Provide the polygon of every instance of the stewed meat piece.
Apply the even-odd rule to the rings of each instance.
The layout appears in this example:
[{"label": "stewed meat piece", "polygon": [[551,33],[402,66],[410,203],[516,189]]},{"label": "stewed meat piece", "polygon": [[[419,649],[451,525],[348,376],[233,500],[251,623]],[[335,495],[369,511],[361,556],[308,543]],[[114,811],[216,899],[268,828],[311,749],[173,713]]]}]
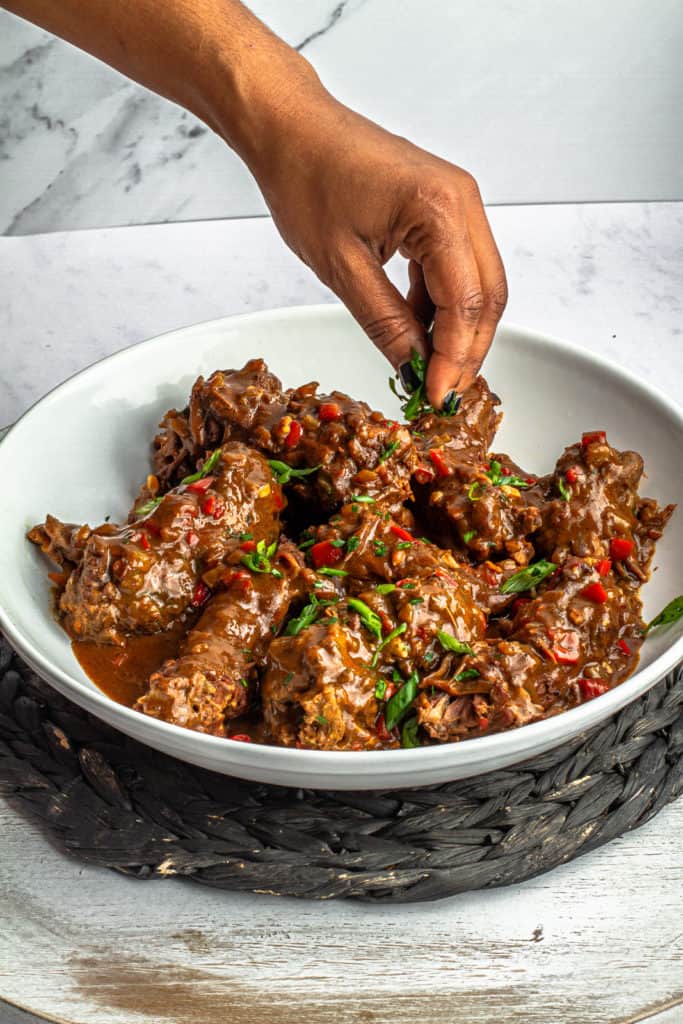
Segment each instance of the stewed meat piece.
[{"label": "stewed meat piece", "polygon": [[646,579],[655,544],[674,509],[673,504],[661,509],[652,499],[640,499],[638,489],[643,472],[643,459],[634,451],[618,452],[607,441],[603,431],[584,434],[581,442],[565,449],[549,482],[547,500],[541,510],[544,523],[533,540],[537,551],[559,562],[571,554],[585,558],[610,559],[623,576],[625,568],[640,582]]},{"label": "stewed meat piece", "polygon": [[410,431],[341,392],[319,396],[315,382],[285,392],[278,378],[271,374],[262,360],[250,360],[242,370],[217,371],[206,380],[200,377],[193,388],[188,415],[176,426],[178,414],[166,414],[167,427],[156,439],[155,469],[162,480],[185,444],[186,424],[198,453],[227,440],[241,440],[297,471],[312,470],[311,474],[294,476],[286,483],[305,505],[314,505],[329,513],[357,492],[377,496],[397,508],[410,496],[410,476],[418,461]]},{"label": "stewed meat piece", "polygon": [[379,710],[375,690],[379,675],[370,667],[373,651],[367,631],[356,621],[355,628],[341,625],[335,609],[326,608],[321,619],[296,635],[277,637],[269,647],[261,683],[261,695],[263,715],[267,729],[277,744],[326,750],[348,750],[377,749],[384,745],[376,726]]},{"label": "stewed meat piece", "polygon": [[[201,574],[220,564],[239,543],[240,533],[247,532],[270,543],[279,535],[279,512],[284,502],[266,460],[259,454],[238,444],[224,447],[211,474],[187,485],[182,485],[140,509],[137,518],[122,529],[106,525],[89,534],[78,566],[68,575],[57,606],[64,626],[73,638],[121,645],[126,634],[162,632],[192,606],[200,606],[208,593]],[[31,537],[41,544],[45,527],[38,528]]]},{"label": "stewed meat piece", "polygon": [[252,572],[244,568],[228,569],[223,578],[225,588],[210,599],[197,623],[184,640],[177,658],[166,662],[150,679],[147,691],[137,700],[136,709],[154,717],[198,731],[224,736],[226,721],[244,713],[253,699],[255,669],[262,659],[285,617],[292,601],[302,592],[308,574],[301,554],[291,542],[284,541],[268,560],[269,571]]}]

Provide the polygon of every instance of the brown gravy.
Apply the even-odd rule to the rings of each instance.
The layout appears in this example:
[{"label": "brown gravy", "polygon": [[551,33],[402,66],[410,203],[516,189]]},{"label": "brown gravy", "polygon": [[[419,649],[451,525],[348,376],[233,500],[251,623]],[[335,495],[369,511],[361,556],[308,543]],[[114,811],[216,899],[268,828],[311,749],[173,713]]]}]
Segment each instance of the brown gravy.
[{"label": "brown gravy", "polygon": [[[177,622],[170,630],[159,634],[129,636],[123,646],[106,645],[83,641],[72,641],[72,649],[77,660],[89,678],[111,699],[131,708],[146,689],[150,675],[162,666],[164,661],[177,655],[182,641],[194,621]],[[264,743],[272,742],[267,736],[264,725],[256,712],[229,721],[227,736],[248,736],[253,742]]]}]

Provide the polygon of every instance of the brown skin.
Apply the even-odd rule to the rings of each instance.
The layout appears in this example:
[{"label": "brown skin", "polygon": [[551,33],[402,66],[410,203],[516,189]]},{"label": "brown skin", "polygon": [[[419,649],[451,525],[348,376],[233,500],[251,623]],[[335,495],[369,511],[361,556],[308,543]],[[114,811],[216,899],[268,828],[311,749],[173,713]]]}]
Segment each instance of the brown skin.
[{"label": "brown skin", "polygon": [[[407,361],[414,346],[429,358],[427,388],[429,400],[438,408],[449,389],[463,390],[471,384],[490,346],[507,298],[505,274],[473,176],[392,134],[336,101],[325,89],[306,60],[276,37],[237,0],[88,0],[6,0],[4,7],[81,47],[151,89],[188,108],[210,125],[246,162],[262,190],[283,239],[337,295],[396,369]],[[410,289],[405,299],[388,279],[382,267],[398,251],[409,261]],[[430,342],[426,332],[433,318],[434,328]]]}]

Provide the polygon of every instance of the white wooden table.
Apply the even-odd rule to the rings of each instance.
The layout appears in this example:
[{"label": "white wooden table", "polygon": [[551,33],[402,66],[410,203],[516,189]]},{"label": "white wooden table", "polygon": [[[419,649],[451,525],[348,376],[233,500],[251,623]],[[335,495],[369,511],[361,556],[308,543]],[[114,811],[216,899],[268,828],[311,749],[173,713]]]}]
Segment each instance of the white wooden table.
[{"label": "white wooden table", "polygon": [[[41,1016],[74,1024],[214,1024],[286,1024],[303,1021],[337,1024],[463,1021],[467,1024],[631,1024],[646,1019],[662,1024],[683,1022],[683,801],[678,801],[640,831],[542,877],[508,889],[465,895],[430,905],[388,908],[342,903],[321,904],[217,892],[183,881],[145,883],[77,863],[55,849],[43,831],[10,804],[0,802],[0,996]],[[87,232],[0,241],[2,357],[0,423],[10,421],[51,385],[101,355],[169,327],[227,313],[324,298],[326,293],[280,245],[268,221],[253,221]],[[683,384],[680,283],[683,270],[683,208],[660,206],[518,208],[493,210],[492,219],[508,267],[512,296],[509,318],[606,352],[678,398]],[[0,1003],[1,1024],[17,1024],[35,1019]]]}]

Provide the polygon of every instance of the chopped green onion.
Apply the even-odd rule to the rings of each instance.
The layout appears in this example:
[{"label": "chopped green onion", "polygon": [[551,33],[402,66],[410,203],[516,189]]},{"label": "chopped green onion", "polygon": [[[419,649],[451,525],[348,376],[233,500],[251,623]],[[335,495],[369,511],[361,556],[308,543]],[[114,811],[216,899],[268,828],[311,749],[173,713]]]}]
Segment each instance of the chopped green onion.
[{"label": "chopped green onion", "polygon": [[346,543],[344,539],[336,539],[331,541],[330,542],[331,546],[335,548],[343,548]]},{"label": "chopped green onion", "polygon": [[382,640],[382,625],[379,616],[366,604],[362,600],[355,598],[349,598],[347,602],[348,606],[357,612],[366,628],[380,641]]},{"label": "chopped green onion", "polygon": [[467,544],[477,536],[477,531],[473,529],[468,531],[463,534],[463,542]]},{"label": "chopped green onion", "polygon": [[375,504],[375,499],[369,496],[365,495],[352,495],[350,500],[355,503],[368,504]]},{"label": "chopped green onion", "polygon": [[348,572],[345,570],[328,567],[324,567],[317,570],[317,574],[332,577],[344,577],[348,575]]},{"label": "chopped green onion", "polygon": [[564,479],[560,476],[557,481],[557,487],[560,495],[565,502],[569,502],[572,496],[572,489],[566,484]]},{"label": "chopped green onion", "polygon": [[147,515],[154,511],[162,501],[162,497],[155,497],[147,501],[140,506],[135,508],[134,511],[136,515]]},{"label": "chopped green onion", "polygon": [[375,554],[379,557],[383,557],[386,553],[387,549],[386,545],[383,541],[379,540],[374,540],[372,543]]},{"label": "chopped green onion", "polygon": [[414,606],[420,604],[424,602],[424,599],[420,597],[419,597],[414,598],[409,600],[409,604]]},{"label": "chopped green onion", "polygon": [[438,639],[444,649],[461,655],[466,654],[473,655],[473,648],[467,643],[459,641],[451,635],[439,629],[437,635]]},{"label": "chopped green onion", "polygon": [[268,463],[278,484],[283,485],[294,479],[304,478],[320,469],[320,465],[304,469],[295,469],[278,460],[268,460]]},{"label": "chopped green onion", "polygon": [[413,542],[411,541],[402,541],[396,545],[396,550],[403,550],[407,549],[411,547]]},{"label": "chopped green onion", "polygon": [[355,551],[358,547],[360,542],[360,538],[355,535],[347,539],[346,545],[348,553]]},{"label": "chopped green onion", "polygon": [[385,462],[398,449],[400,442],[397,440],[387,446],[382,453],[379,460],[380,464]]},{"label": "chopped green onion", "polygon": [[372,659],[371,664],[372,668],[376,667],[381,651],[391,642],[397,637],[405,633],[407,629],[407,623],[402,623],[388,634],[379,644]]},{"label": "chopped green onion", "polygon": [[417,716],[412,716],[403,723],[401,734],[401,744],[403,748],[414,748],[419,746],[418,735],[418,721]]},{"label": "chopped green onion", "polygon": [[385,679],[381,679],[377,684],[374,693],[375,698],[378,700],[382,700],[384,699],[387,687],[387,682]]},{"label": "chopped green onion", "polygon": [[405,715],[415,699],[418,692],[419,678],[417,673],[413,672],[393,697],[387,702],[385,710],[385,723],[387,731],[391,731]]},{"label": "chopped green onion", "polygon": [[396,589],[396,585],[392,583],[379,584],[375,589],[377,593],[384,595],[388,594],[392,592]]},{"label": "chopped green onion", "polygon": [[277,549],[277,541],[273,541],[267,548],[263,539],[257,543],[255,551],[242,555],[241,563],[255,573],[266,574],[270,574],[277,578],[282,578],[282,573],[276,568],[271,565],[271,560]]},{"label": "chopped green onion", "polygon": [[476,678],[480,676],[480,672],[474,668],[469,668],[455,675],[454,681],[458,682]]},{"label": "chopped green onion", "polygon": [[[474,502],[480,500],[484,493],[485,487],[478,481],[474,481],[469,487],[467,491],[467,496],[470,501]],[[480,493],[477,493],[477,488],[479,489]]]},{"label": "chopped green onion", "polygon": [[188,485],[197,481],[205,477],[214,469],[220,458],[222,449],[215,449],[199,471],[182,479],[180,485]]},{"label": "chopped green onion", "polygon": [[523,592],[532,588],[554,573],[559,567],[555,564],[542,559],[511,576],[501,585],[500,592],[506,594]]}]

